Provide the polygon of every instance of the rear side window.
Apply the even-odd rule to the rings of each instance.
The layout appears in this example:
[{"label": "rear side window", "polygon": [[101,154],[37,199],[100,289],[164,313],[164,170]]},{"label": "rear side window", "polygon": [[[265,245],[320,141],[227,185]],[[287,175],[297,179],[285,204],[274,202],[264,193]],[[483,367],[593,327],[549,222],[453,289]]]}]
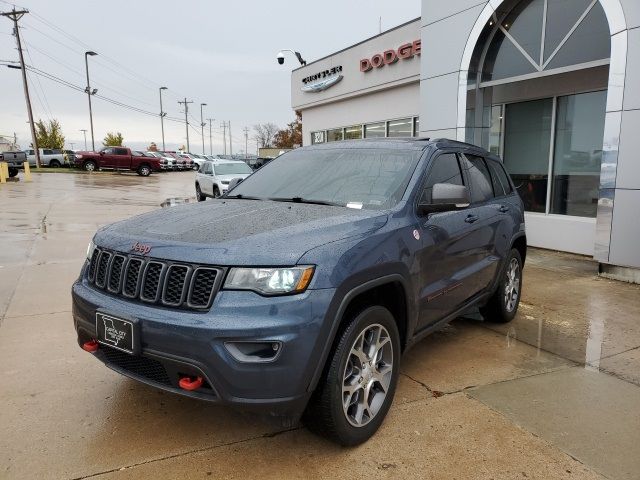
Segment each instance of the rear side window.
[{"label": "rear side window", "polygon": [[481,157],[469,154],[465,154],[466,159],[468,160],[467,165],[468,176],[470,181],[471,199],[472,203],[483,202],[493,198],[494,195],[491,176],[483,158]]},{"label": "rear side window", "polygon": [[128,150],[126,149],[116,148],[115,151],[115,155],[126,155],[128,154]]},{"label": "rear side window", "polygon": [[503,166],[498,163],[499,162],[487,160],[487,163],[491,172],[492,178],[494,181],[494,188],[497,197],[500,194],[497,192],[503,192],[505,196],[511,193],[511,185],[508,180],[508,178]]},{"label": "rear side window", "polygon": [[457,185],[463,185],[463,181],[457,155],[453,153],[446,153],[438,156],[434,161],[421,196],[419,204],[430,204],[432,201],[432,194],[433,186],[438,183],[445,183]]}]

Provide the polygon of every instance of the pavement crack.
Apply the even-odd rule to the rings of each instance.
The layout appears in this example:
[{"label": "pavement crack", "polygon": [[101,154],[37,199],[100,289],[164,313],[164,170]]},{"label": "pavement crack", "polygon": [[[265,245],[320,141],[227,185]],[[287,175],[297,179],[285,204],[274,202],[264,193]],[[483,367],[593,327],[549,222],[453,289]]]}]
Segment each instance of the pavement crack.
[{"label": "pavement crack", "polygon": [[202,447],[187,451],[135,463],[85,475],[71,478],[70,480],[82,480],[129,469],[161,461],[183,457],[189,455],[213,450],[224,447],[235,445],[266,438],[271,438],[283,434],[301,429],[302,427],[293,428],[264,433],[260,435],[249,437],[244,439],[227,442],[212,446]]}]

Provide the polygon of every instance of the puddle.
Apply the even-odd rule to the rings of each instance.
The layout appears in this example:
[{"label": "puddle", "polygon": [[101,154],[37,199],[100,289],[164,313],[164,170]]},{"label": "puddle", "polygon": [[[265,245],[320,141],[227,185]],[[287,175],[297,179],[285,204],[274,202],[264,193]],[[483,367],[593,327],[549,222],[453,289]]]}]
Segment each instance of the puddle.
[{"label": "puddle", "polygon": [[197,203],[197,201],[195,197],[183,198],[176,197],[172,198],[168,198],[159,205],[163,208],[171,207],[183,204],[192,203]]}]

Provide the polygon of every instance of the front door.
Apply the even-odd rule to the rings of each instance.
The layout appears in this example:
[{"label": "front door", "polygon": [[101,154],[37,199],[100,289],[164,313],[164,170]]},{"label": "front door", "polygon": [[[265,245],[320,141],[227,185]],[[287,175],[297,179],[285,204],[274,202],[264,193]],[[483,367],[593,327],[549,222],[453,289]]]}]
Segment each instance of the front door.
[{"label": "front door", "polygon": [[117,168],[117,159],[114,153],[114,147],[109,147],[100,151],[100,168]]}]

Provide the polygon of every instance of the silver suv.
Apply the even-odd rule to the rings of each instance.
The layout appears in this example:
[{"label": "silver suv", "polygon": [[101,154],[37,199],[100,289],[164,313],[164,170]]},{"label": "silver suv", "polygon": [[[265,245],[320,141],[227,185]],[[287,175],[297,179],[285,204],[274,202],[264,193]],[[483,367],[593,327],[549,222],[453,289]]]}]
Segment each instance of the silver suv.
[{"label": "silver suv", "polygon": [[223,194],[227,191],[230,181],[236,178],[244,179],[250,175],[253,171],[244,161],[220,160],[218,161],[206,161],[201,164],[195,179],[195,188],[198,201],[204,201],[208,197],[216,198]]}]

